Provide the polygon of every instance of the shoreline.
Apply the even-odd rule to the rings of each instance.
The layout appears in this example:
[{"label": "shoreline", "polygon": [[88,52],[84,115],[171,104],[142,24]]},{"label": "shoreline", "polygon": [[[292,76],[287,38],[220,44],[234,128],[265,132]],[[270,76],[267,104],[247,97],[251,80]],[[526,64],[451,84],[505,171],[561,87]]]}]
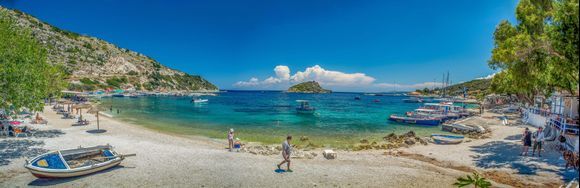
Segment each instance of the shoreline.
[{"label": "shoreline", "polygon": [[[34,126],[40,130],[61,130],[65,134],[51,138],[6,139],[19,142],[38,141],[44,143],[36,147],[44,149],[55,150],[104,144],[112,144],[119,153],[137,153],[137,157],[126,159],[119,167],[103,172],[77,178],[61,180],[46,180],[36,179],[22,167],[25,157],[13,159],[6,165],[0,166],[0,187],[47,185],[62,187],[79,186],[90,187],[113,186],[136,187],[179,186],[240,187],[332,187],[336,186],[343,187],[422,187],[426,186],[451,187],[456,178],[470,173],[440,163],[462,165],[490,174],[490,170],[506,173],[509,178],[532,183],[526,185],[554,185],[561,182],[556,174],[540,173],[533,175],[514,175],[509,168],[502,167],[486,169],[474,164],[469,147],[493,142],[498,138],[484,139],[458,145],[446,146],[430,144],[426,146],[417,146],[392,150],[375,150],[351,151],[337,150],[338,158],[333,160],[323,159],[320,148],[308,151],[318,155],[310,159],[302,158],[293,158],[293,173],[275,173],[275,166],[281,159],[280,154],[263,155],[246,152],[228,152],[225,148],[227,144],[222,140],[193,136],[175,135],[116,120],[112,118],[100,118],[100,126],[108,132],[97,134],[92,134],[85,132],[96,128],[94,115],[84,115],[91,123],[87,126],[70,126],[74,120],[63,119],[48,107],[42,115],[49,120],[48,125]],[[398,155],[388,155],[387,152],[405,152],[435,159],[427,160]],[[499,183],[497,178],[491,178],[495,187],[510,187],[509,181]],[[513,127],[505,134],[509,134],[515,130],[519,131],[520,127]],[[452,156],[444,154],[452,152]],[[449,159],[462,159],[457,161]]]}]

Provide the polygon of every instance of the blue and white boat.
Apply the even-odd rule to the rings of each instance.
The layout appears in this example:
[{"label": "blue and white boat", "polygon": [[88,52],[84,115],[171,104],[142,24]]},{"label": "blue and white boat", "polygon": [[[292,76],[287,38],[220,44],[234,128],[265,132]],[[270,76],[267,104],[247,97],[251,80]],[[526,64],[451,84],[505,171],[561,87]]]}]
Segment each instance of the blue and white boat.
[{"label": "blue and white boat", "polygon": [[440,124],[442,120],[439,118],[432,117],[428,116],[419,115],[405,116],[401,116],[394,114],[389,116],[389,120],[401,123],[412,124],[423,125],[436,126]]},{"label": "blue and white boat", "polygon": [[80,147],[76,149],[62,150],[49,152],[38,156],[29,161],[27,159],[25,166],[33,175],[39,178],[64,178],[80,176],[89,174],[108,169],[118,165],[128,156],[135,156],[134,154],[128,155],[121,155],[115,152],[110,145],[103,145],[94,147],[84,148]]},{"label": "blue and white boat", "polygon": [[418,97],[410,97],[412,98],[404,99],[403,98],[403,102],[408,103],[423,103],[423,99],[422,99]]}]

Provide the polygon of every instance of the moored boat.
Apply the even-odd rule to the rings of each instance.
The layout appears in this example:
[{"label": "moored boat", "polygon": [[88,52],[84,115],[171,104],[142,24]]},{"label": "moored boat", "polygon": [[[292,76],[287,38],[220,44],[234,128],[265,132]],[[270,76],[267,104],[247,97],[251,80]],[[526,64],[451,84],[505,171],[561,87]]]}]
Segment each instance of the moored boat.
[{"label": "moored boat", "polygon": [[209,101],[208,99],[203,99],[197,98],[199,99],[193,99],[192,102],[195,103],[205,103]]},{"label": "moored boat", "polygon": [[442,125],[442,130],[445,131],[452,132],[453,130],[461,132],[484,132],[485,130],[482,126],[476,125],[467,125],[458,123],[455,123],[451,124],[446,124]]},{"label": "moored boat", "polygon": [[296,110],[297,112],[303,114],[313,114],[315,112],[315,108],[310,106],[309,102],[306,100],[297,100],[295,101],[301,104],[296,108]]},{"label": "moored boat", "polygon": [[390,122],[391,121],[399,122],[401,123],[414,124],[423,125],[436,126],[440,124],[441,123],[441,119],[427,116],[419,116],[415,115],[411,116],[399,116],[394,114],[389,117]]},{"label": "moored boat", "polygon": [[431,137],[434,143],[439,144],[458,144],[462,142],[464,138],[464,136],[449,135],[441,134],[432,134]]},{"label": "moored boat", "polygon": [[84,148],[80,147],[75,149],[52,151],[38,156],[29,161],[27,159],[25,166],[33,175],[39,178],[65,178],[85,175],[105,170],[118,165],[128,156],[133,156],[135,155],[120,155],[114,151],[110,145],[101,145],[92,147]]},{"label": "moored boat", "polygon": [[408,103],[422,103],[423,101],[421,98],[417,97],[410,97],[412,98],[404,99],[403,98],[403,102]]}]

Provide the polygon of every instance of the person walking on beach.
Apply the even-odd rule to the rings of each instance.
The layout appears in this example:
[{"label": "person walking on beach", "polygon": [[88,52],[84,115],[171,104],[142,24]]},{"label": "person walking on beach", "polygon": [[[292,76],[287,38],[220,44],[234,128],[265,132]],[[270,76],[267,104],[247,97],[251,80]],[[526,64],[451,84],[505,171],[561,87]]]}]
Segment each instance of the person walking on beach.
[{"label": "person walking on beach", "polygon": [[534,134],[534,142],[532,155],[533,157],[537,148],[538,154],[538,156],[541,157],[541,153],[542,143],[544,141],[545,137],[543,131],[543,127],[539,127],[537,131]]},{"label": "person walking on beach", "polygon": [[229,146],[228,148],[230,152],[232,151],[234,143],[234,130],[235,129],[231,128],[228,133],[227,140],[228,138],[228,146]]},{"label": "person walking on beach", "polygon": [[508,117],[504,114],[503,113],[501,118],[502,120],[502,124],[505,125],[503,126],[508,125]]},{"label": "person walking on beach", "polygon": [[523,149],[521,155],[523,156],[527,156],[529,148],[531,145],[531,131],[530,133],[529,128],[525,128],[522,139],[523,143]]},{"label": "person walking on beach", "polygon": [[290,159],[291,151],[292,153],[292,148],[291,144],[292,136],[290,135],[288,135],[286,140],[282,145],[282,155],[284,160],[279,164],[277,165],[278,169],[281,169],[281,165],[282,165],[285,163],[287,163],[287,172],[293,172],[290,168],[291,163]]},{"label": "person walking on beach", "polygon": [[113,110],[113,106],[111,104],[110,108],[110,112],[114,111]]}]

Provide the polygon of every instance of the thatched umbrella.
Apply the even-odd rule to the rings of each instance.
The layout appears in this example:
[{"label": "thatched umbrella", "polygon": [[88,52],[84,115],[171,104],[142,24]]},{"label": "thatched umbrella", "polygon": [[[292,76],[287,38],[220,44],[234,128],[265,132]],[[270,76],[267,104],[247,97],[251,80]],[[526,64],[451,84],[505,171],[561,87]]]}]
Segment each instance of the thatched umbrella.
[{"label": "thatched umbrella", "polygon": [[[57,104],[68,105],[74,104],[75,103],[69,100],[63,99],[59,99],[57,102]],[[63,107],[64,109],[64,106]]]},{"label": "thatched umbrella", "polygon": [[95,104],[91,106],[91,108],[86,112],[88,113],[95,114],[97,121],[97,128],[96,130],[88,131],[91,133],[101,133],[106,132],[106,130],[102,130],[100,129],[99,118],[99,112],[103,110],[96,104]]},{"label": "thatched umbrella", "polygon": [[73,108],[80,110],[80,117],[82,117],[82,109],[87,109],[93,107],[89,104],[81,104],[77,105],[74,105]]}]

